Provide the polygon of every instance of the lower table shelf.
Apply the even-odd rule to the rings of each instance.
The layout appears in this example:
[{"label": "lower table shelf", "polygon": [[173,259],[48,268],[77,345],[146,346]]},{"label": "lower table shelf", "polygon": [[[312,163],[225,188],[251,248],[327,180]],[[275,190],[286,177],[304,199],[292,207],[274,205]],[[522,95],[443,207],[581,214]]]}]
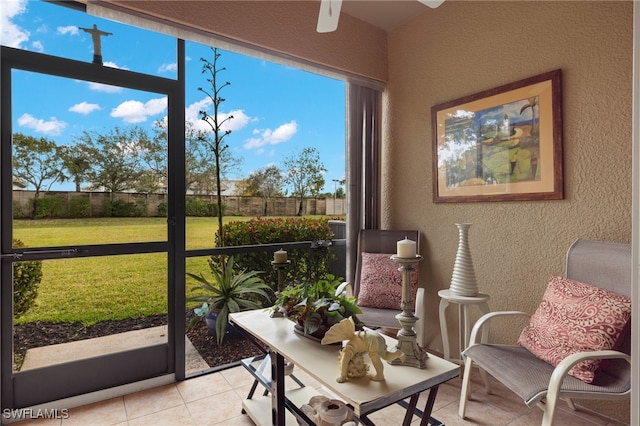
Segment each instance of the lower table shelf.
[{"label": "lower table shelf", "polygon": [[[272,424],[271,415],[272,404],[270,395],[266,396],[261,396],[251,399],[245,399],[242,403],[243,408],[257,426],[269,426]],[[310,386],[286,391],[285,394],[286,398],[298,407],[308,403],[312,397],[318,395],[318,391]],[[287,410],[286,419],[286,425],[298,425],[296,418]]]}]

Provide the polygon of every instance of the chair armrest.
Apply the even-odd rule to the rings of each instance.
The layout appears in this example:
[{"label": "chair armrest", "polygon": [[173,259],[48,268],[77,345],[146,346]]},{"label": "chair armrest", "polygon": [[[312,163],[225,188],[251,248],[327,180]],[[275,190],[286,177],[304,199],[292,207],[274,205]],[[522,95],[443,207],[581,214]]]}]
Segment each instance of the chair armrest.
[{"label": "chair armrest", "polygon": [[[560,391],[562,384],[570,369],[576,364],[582,361],[592,359],[613,359],[617,358],[624,359],[631,365],[631,356],[622,352],[611,350],[602,350],[600,351],[595,351],[579,352],[568,356],[561,361],[555,368],[551,376],[546,397],[546,403],[547,407],[543,421],[543,425],[548,416],[547,411],[551,410],[551,412],[555,411],[555,407],[560,396]],[[630,393],[630,389],[625,393]],[[564,395],[570,397],[572,395]],[[547,422],[551,422],[550,418]]]},{"label": "chair armrest", "polygon": [[[481,316],[476,322],[473,327],[470,336],[469,342],[469,346],[479,343],[486,343],[487,338],[488,334],[489,322],[493,319],[497,317],[514,316],[523,316],[530,317],[530,314],[520,311],[497,311],[493,312],[490,312]],[[482,332],[481,342],[478,341],[478,334]]]},{"label": "chair armrest", "polygon": [[593,359],[624,359],[631,365],[631,359],[630,355],[618,351],[610,350],[601,350],[599,351],[587,351],[575,353],[564,358],[555,368],[550,379],[549,390],[549,395],[554,388],[556,392],[558,392],[565,377],[573,366],[582,361]]},{"label": "chair armrest", "polygon": [[420,287],[417,290],[415,300],[415,305],[414,309],[415,315],[418,319],[414,326],[414,330],[417,336],[417,342],[420,347],[424,347],[424,323],[426,316],[424,303],[424,299],[425,289]]},{"label": "chair armrest", "polygon": [[347,282],[343,282],[337,287],[334,295],[337,296],[341,296],[352,297],[354,296],[352,283]]}]

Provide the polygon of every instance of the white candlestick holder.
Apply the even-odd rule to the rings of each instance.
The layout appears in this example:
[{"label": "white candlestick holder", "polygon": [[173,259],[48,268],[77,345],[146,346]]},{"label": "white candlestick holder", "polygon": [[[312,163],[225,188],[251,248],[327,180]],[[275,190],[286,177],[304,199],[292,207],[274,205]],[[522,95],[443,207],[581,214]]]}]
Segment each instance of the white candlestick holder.
[{"label": "white candlestick holder", "polygon": [[414,269],[414,266],[423,258],[419,254],[412,258],[405,258],[394,255],[390,258],[400,265],[399,270],[402,274],[402,295],[401,306],[402,312],[396,316],[400,324],[401,328],[397,335],[398,344],[396,348],[405,354],[405,360],[395,359],[389,363],[393,365],[407,365],[423,369],[426,368],[427,353],[420,346],[417,342],[417,335],[414,329],[415,324],[419,318],[414,315],[414,303],[412,294],[411,279],[411,273]]}]

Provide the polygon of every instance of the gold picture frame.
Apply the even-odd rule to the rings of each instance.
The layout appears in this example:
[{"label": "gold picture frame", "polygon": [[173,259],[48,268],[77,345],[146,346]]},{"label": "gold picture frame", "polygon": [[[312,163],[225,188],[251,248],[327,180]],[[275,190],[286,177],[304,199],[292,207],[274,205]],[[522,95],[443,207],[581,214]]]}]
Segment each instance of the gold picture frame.
[{"label": "gold picture frame", "polygon": [[554,200],[563,199],[562,102],[561,70],[558,69],[509,84],[441,104],[432,106],[433,183],[433,199],[434,203],[539,200]]}]

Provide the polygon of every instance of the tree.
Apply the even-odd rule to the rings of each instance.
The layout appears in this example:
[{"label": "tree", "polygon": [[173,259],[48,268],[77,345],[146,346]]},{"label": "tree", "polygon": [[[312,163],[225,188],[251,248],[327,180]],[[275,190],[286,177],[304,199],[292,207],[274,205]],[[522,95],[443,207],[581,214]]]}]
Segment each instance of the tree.
[{"label": "tree", "polygon": [[213,113],[211,116],[206,110],[199,111],[200,118],[209,125],[213,133],[213,138],[202,137],[201,141],[208,147],[214,155],[215,165],[215,180],[217,192],[218,216],[218,228],[220,245],[224,247],[225,243],[223,231],[223,216],[221,188],[221,161],[225,153],[228,149],[228,145],[223,144],[223,140],[231,133],[231,130],[223,128],[227,122],[234,118],[231,114],[223,118],[219,114],[220,105],[226,100],[220,96],[220,92],[231,83],[227,82],[220,85],[218,82],[218,74],[227,68],[218,68],[218,60],[221,55],[216,48],[212,48],[213,54],[213,62],[205,58],[200,58],[203,63],[202,73],[210,76],[206,79],[210,86],[208,91],[199,86],[198,90],[204,93],[211,101],[213,105]]},{"label": "tree", "polygon": [[274,165],[271,165],[250,174],[248,181],[248,192],[253,196],[259,196],[263,198],[263,207],[264,205],[263,215],[267,216],[268,200],[272,197],[281,194],[282,188],[282,175],[278,167]]},{"label": "tree", "polygon": [[43,190],[48,190],[55,183],[64,181],[62,158],[59,154],[59,148],[54,141],[49,140],[45,138],[37,138],[19,133],[13,134],[13,176],[34,187],[35,192],[33,205],[32,218],[37,218],[39,194]]},{"label": "tree", "polygon": [[241,179],[236,185],[235,190],[235,194],[233,195],[245,196],[249,196],[253,195],[249,192],[251,191],[250,187],[250,183],[248,179]]},{"label": "tree", "polygon": [[89,172],[91,169],[91,164],[86,147],[82,144],[61,146],[59,152],[62,159],[62,164],[67,173],[67,178],[69,178],[75,183],[75,192],[80,192],[82,183],[88,181]]},{"label": "tree", "polygon": [[[213,137],[210,133],[198,129],[193,122],[186,120],[185,125],[185,179],[186,189],[198,194],[210,194],[214,192],[216,171],[215,166],[215,155],[210,148],[213,144],[212,142],[202,143]],[[165,119],[154,124],[154,139],[156,147],[163,147],[151,159],[156,158],[155,163],[161,165],[159,158],[164,158],[166,164],[167,146],[167,124]],[[220,155],[220,174],[223,178],[231,171],[237,168],[241,162],[241,159],[234,157],[230,150],[224,150]],[[158,172],[162,169],[151,164],[150,168],[157,171],[159,176],[166,178],[166,165],[164,175]],[[159,156],[160,152],[165,156]]]},{"label": "tree", "polygon": [[215,152],[211,149],[215,145],[213,134],[201,131],[196,131],[192,137],[187,138],[187,147],[186,162],[187,168],[186,175],[188,186],[194,193],[210,194],[215,193],[221,194],[223,191],[221,182],[231,171],[237,169],[242,160],[234,156],[230,150],[224,149],[219,152],[217,162]]},{"label": "tree", "polygon": [[303,212],[303,205],[304,199],[308,196],[318,196],[325,184],[323,174],[327,171],[321,162],[319,153],[316,148],[306,147],[299,155],[294,154],[288,157],[283,161],[287,171],[283,182],[292,187],[292,195],[299,199],[299,206],[297,215],[301,216]]},{"label": "tree", "polygon": [[134,188],[143,176],[144,170],[143,166],[144,162],[143,155],[150,142],[147,134],[142,128],[135,126],[128,129],[113,128],[105,135],[84,131],[78,141],[85,146],[91,162],[91,169],[88,173],[88,178],[91,184],[90,189],[101,189],[112,194],[118,192]]},{"label": "tree", "polygon": [[168,185],[168,134],[166,131],[166,120],[162,120],[165,126],[161,126],[158,122],[154,123],[153,138],[145,138],[140,141],[141,168],[143,169],[138,179],[134,184],[134,188],[137,192],[144,193],[152,193],[161,190],[166,190]]}]

